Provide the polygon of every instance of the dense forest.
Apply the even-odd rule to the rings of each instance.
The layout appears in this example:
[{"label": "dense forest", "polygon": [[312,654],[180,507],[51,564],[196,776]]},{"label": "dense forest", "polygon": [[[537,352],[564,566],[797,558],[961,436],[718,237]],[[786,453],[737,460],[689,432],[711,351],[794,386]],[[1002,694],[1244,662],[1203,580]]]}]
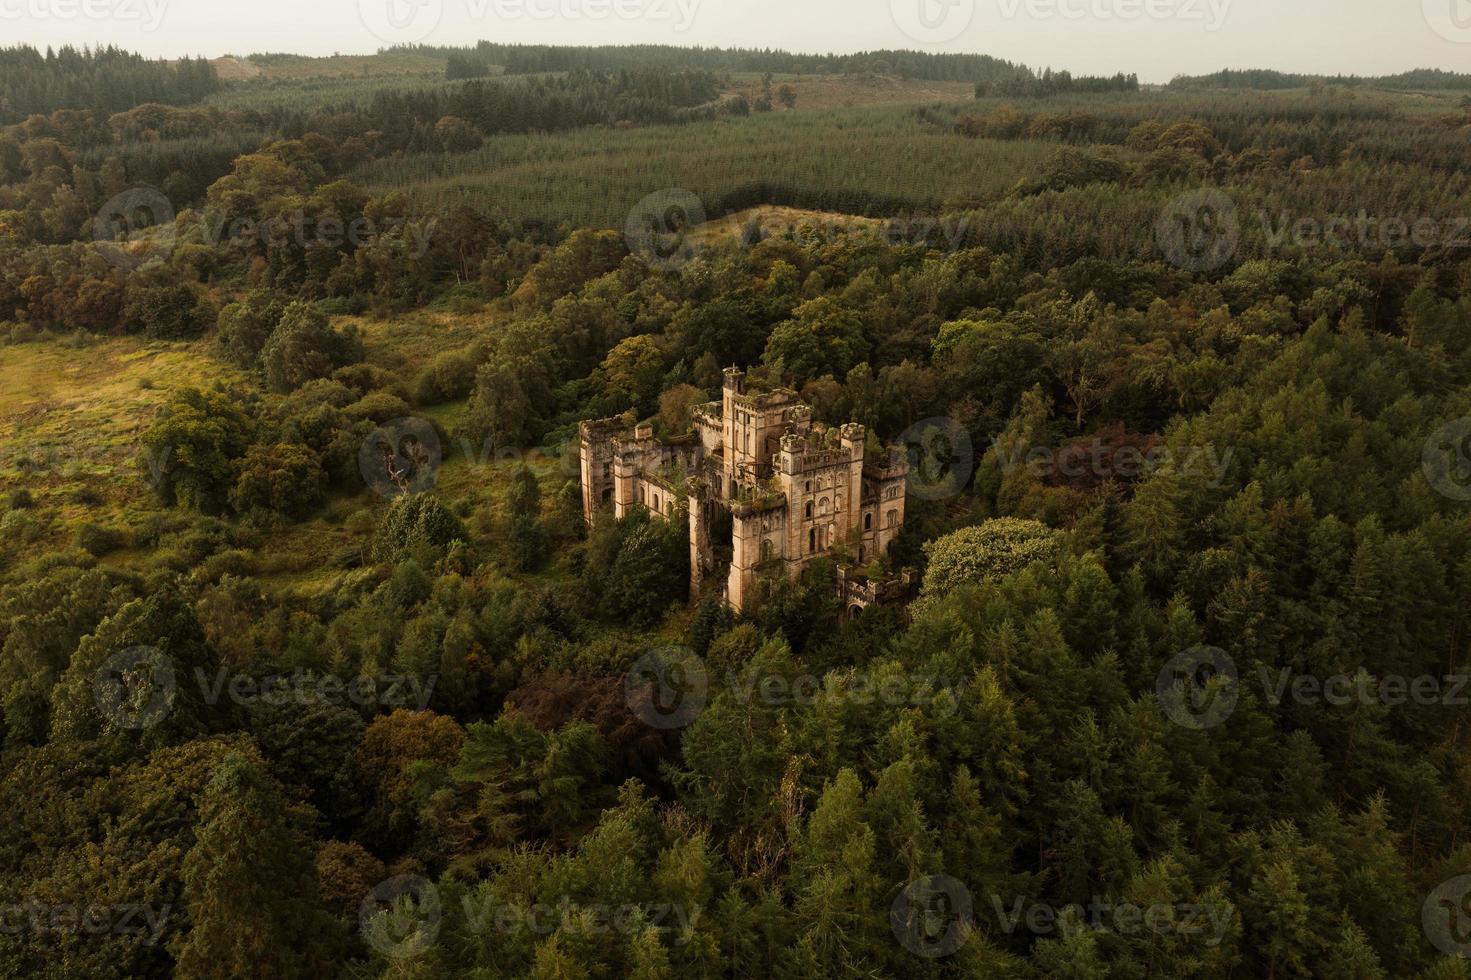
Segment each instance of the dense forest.
[{"label": "dense forest", "polygon": [[1471,90],[1471,74],[1450,72],[1436,69],[1422,69],[1381,77],[1307,75],[1262,69],[1248,70],[1226,70],[1202,76],[1180,76],[1171,80],[1169,87],[1179,89],[1245,89],[1278,90],[1302,88],[1315,85],[1330,85],[1398,90]]},{"label": "dense forest", "polygon": [[608,71],[644,69],[682,70],[695,69],[718,72],[736,72],[851,75],[865,73],[892,74],[907,78],[977,82],[1006,78],[1026,69],[987,55],[932,53],[907,50],[884,50],[845,55],[800,54],[771,49],[732,49],[651,45],[556,47],[537,45],[509,45],[480,40],[475,46],[457,47],[410,46],[393,49],[461,59],[486,66],[498,66],[508,73],[519,74],[585,70]]},{"label": "dense forest", "polygon": [[[459,64],[459,79],[335,78],[298,103],[279,79],[226,83],[109,51],[59,55],[50,75],[0,72],[17,112],[0,139],[0,810],[0,977],[520,977],[1471,978],[1463,914],[1471,883],[1468,645],[1471,601],[1471,117],[1459,94],[1338,85],[1140,91],[1137,80],[1030,74],[995,59],[882,52],[843,59],[759,51],[481,46],[413,52]],[[867,565],[838,548],[794,581],[768,567],[747,610],[690,587],[689,513],[582,514],[577,423],[616,416],[678,441],[732,364],[798,393],[821,423],[856,423],[911,464],[903,534]],[[913,602],[845,610],[835,585],[842,574],[917,573]],[[951,101],[894,102],[912,79],[960,83]],[[81,90],[116,65],[138,83],[94,101]],[[808,108],[820,73],[852,104]],[[255,86],[254,109],[214,103]]]},{"label": "dense forest", "polygon": [[16,123],[33,114],[44,114],[60,109],[118,112],[148,102],[183,104],[196,102],[215,91],[219,84],[214,68],[203,58],[184,58],[173,64],[146,60],[138,55],[111,47],[78,50],[68,47],[41,53],[29,46],[0,47],[0,125]]}]

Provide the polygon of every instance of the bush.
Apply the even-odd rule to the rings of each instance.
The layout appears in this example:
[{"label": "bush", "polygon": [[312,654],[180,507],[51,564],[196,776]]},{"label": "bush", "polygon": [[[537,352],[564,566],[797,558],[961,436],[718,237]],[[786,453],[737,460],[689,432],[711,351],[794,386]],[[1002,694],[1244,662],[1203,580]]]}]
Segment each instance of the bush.
[{"label": "bush", "polygon": [[130,286],[122,312],[125,323],[133,329],[141,331],[147,337],[157,339],[186,339],[200,336],[210,321],[209,310],[193,288],[184,283],[157,283]]},{"label": "bush", "polygon": [[252,446],[241,463],[239,477],[230,494],[231,505],[239,512],[261,509],[289,516],[299,516],[309,512],[321,502],[326,487],[326,476],[315,453],[309,447],[298,444],[278,443]]},{"label": "bush", "polygon": [[413,394],[419,405],[432,406],[468,397],[474,386],[477,366],[476,359],[467,351],[449,351],[438,354],[422,368],[415,379]]},{"label": "bush", "polygon": [[468,539],[468,533],[462,523],[431,494],[421,493],[396,497],[383,516],[376,533],[372,551],[373,560],[379,562],[400,562],[412,556],[439,558],[453,541]]},{"label": "bush", "polygon": [[353,421],[367,420],[377,424],[381,424],[392,419],[408,417],[412,412],[410,406],[397,396],[385,391],[376,391],[365,396],[344,410],[344,416]]},{"label": "bush", "polygon": [[124,532],[116,529],[89,523],[81,527],[76,533],[76,545],[96,557],[101,557],[121,548],[126,540]]},{"label": "bush", "polygon": [[238,461],[247,453],[254,431],[254,420],[241,408],[239,395],[232,392],[186,388],[178,390],[162,408],[143,438],[139,462],[145,479],[166,506],[176,505],[208,513],[219,512],[238,476]]},{"label": "bush", "polygon": [[295,302],[287,307],[279,323],[261,350],[261,360],[267,383],[273,391],[287,393],[314,379],[327,377],[337,368],[361,357],[361,346],[355,333],[334,331],[325,315],[309,303]]},{"label": "bush", "polygon": [[216,343],[222,356],[241,367],[252,368],[259,365],[262,349],[279,323],[287,305],[287,297],[274,290],[255,290],[242,301],[226,306],[219,315]]}]

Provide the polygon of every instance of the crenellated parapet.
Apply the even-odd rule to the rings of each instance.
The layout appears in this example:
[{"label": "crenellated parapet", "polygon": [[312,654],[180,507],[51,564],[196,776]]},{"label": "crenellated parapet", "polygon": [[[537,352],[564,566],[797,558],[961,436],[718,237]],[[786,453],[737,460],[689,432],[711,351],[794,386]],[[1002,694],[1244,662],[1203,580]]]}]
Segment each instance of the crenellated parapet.
[{"label": "crenellated parapet", "polygon": [[[606,505],[620,518],[638,506],[665,518],[689,514],[691,590],[721,580],[712,576],[723,561],[730,562],[723,586],[726,601],[737,610],[747,607],[760,575],[783,574],[794,578],[815,559],[830,556],[864,565],[886,554],[902,527],[907,461],[891,453],[867,459],[867,428],[856,422],[833,427],[814,421],[812,409],[789,389],[766,385],[733,367],[724,373],[721,400],[693,407],[689,433],[659,439],[651,422],[636,424],[630,416],[582,422],[583,500],[587,520]],[[842,587],[866,602],[871,587],[855,578]],[[729,513],[730,542],[714,539],[720,513]],[[886,587],[873,593],[874,601],[885,601],[896,592]]]}]

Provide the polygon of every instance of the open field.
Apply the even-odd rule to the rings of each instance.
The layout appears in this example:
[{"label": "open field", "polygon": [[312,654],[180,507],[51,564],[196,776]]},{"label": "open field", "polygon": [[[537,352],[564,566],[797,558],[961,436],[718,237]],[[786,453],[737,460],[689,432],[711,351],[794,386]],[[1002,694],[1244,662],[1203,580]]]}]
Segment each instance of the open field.
[{"label": "open field", "polygon": [[444,79],[442,73],[389,77],[374,75],[363,77],[319,77],[302,80],[261,78],[228,86],[208,97],[204,104],[222,109],[263,110],[274,107],[308,111],[329,107],[367,106],[378,91],[411,92],[449,88],[463,83]]},{"label": "open field", "polygon": [[323,78],[353,78],[434,74],[443,75],[446,59],[411,51],[395,51],[368,55],[335,55],[327,57],[314,57],[269,53],[256,53],[242,59],[259,73],[248,76],[269,79],[297,80]]},{"label": "open field", "polygon": [[[138,468],[140,437],[172,388],[242,380],[240,373],[206,354],[204,344],[150,343],[134,338],[97,339],[77,349],[62,343],[25,343],[0,347],[0,483],[5,492],[24,488],[32,494],[38,513],[55,520],[59,534],[78,521],[122,517],[152,507],[152,500]],[[78,502],[81,491],[97,502],[90,504]]]},{"label": "open field", "polygon": [[717,246],[742,236],[754,220],[766,235],[782,235],[805,226],[824,228],[837,228],[855,231],[872,231],[880,226],[881,220],[874,218],[780,206],[758,206],[710,220],[689,230],[685,239],[694,248]]}]

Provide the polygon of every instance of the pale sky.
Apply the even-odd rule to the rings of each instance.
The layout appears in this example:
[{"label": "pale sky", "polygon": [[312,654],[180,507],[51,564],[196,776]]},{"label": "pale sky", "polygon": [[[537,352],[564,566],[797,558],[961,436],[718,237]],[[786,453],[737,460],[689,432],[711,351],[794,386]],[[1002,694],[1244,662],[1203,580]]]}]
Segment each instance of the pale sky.
[{"label": "pale sky", "polygon": [[986,53],[1012,61],[1094,75],[1135,70],[1146,83],[1226,68],[1265,67],[1313,73],[1387,74],[1424,66],[1471,72],[1471,0],[248,0],[0,0],[0,44],[50,45],[111,43],[152,56],[285,51],[304,54],[369,53],[394,40],[463,44],[479,40],[555,44],[642,43],[783,48],[787,50],[847,52],[883,48]]}]

